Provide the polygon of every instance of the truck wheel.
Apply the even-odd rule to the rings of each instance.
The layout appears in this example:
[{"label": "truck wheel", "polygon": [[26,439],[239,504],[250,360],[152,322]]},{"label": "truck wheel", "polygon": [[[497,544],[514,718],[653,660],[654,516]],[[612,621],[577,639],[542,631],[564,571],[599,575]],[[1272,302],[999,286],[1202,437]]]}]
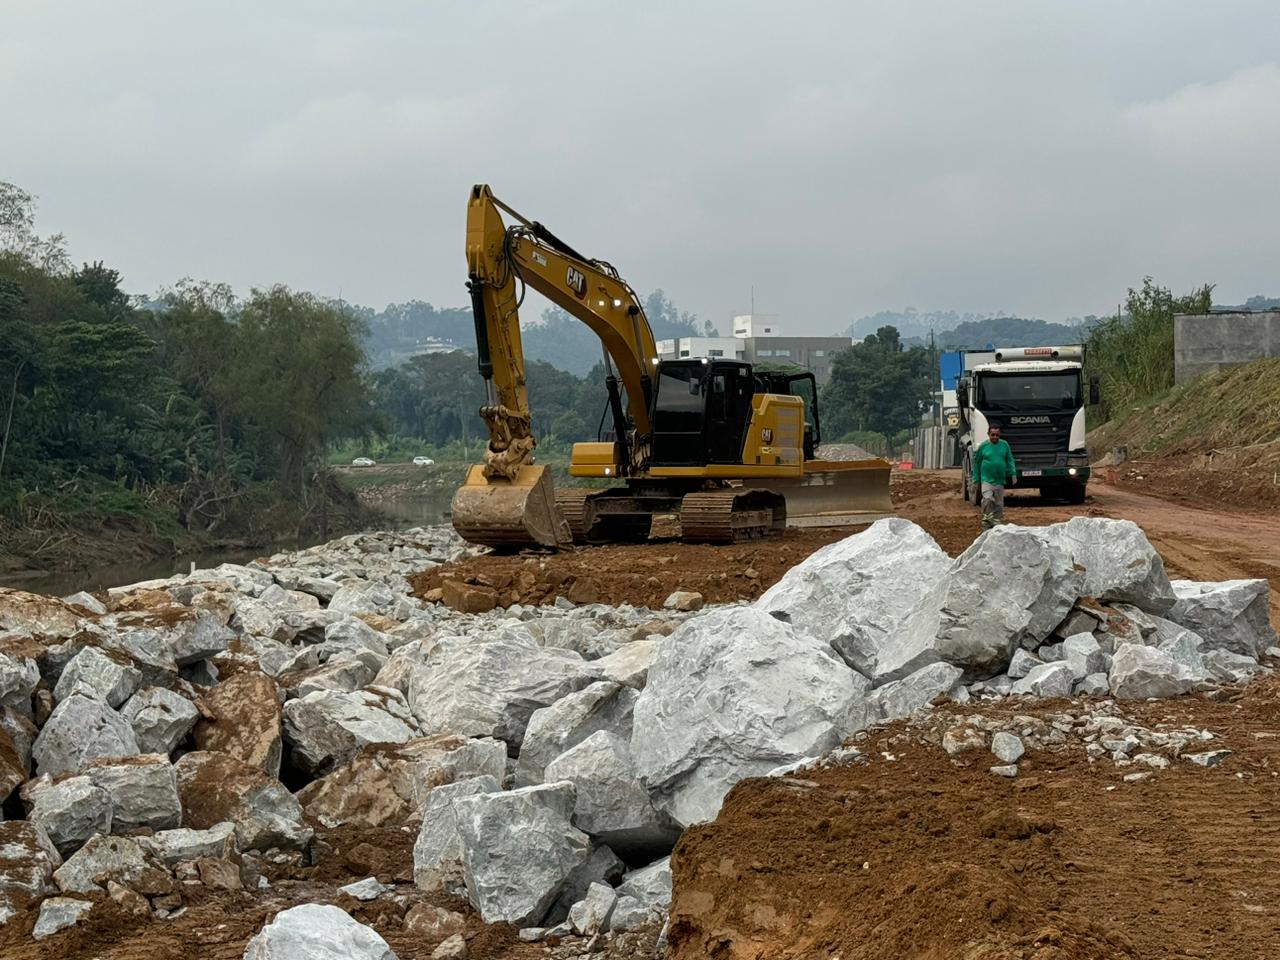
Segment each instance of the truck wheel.
[{"label": "truck wheel", "polygon": [[973,503],[973,496],[971,488],[971,470],[967,455],[962,462],[962,495],[966,502]]},{"label": "truck wheel", "polygon": [[1085,503],[1086,493],[1086,483],[1072,483],[1067,485],[1064,492],[1067,502],[1074,505],[1079,505]]}]

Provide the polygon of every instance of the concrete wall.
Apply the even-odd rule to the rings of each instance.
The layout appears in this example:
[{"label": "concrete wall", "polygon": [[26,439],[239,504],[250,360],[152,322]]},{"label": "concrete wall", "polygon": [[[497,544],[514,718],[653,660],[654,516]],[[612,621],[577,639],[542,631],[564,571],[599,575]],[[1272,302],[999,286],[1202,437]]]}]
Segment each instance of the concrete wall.
[{"label": "concrete wall", "polygon": [[1280,312],[1197,315],[1176,315],[1174,321],[1175,383],[1182,383],[1195,377],[1266,357],[1280,357]]}]

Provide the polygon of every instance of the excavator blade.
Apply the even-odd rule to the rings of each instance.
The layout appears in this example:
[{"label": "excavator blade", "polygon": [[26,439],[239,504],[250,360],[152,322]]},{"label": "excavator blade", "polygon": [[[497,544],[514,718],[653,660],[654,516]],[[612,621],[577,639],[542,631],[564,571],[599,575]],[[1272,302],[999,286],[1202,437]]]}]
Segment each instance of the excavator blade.
[{"label": "excavator blade", "polygon": [[772,490],[783,495],[786,501],[787,526],[796,527],[817,527],[865,524],[894,513],[889,491],[890,463],[881,458],[847,461],[806,461],[803,477],[781,478],[766,478],[744,481],[744,487]]},{"label": "excavator blade", "polygon": [[502,548],[537,546],[556,548],[571,546],[572,538],[568,524],[556,508],[551,474],[545,465],[523,465],[514,480],[486,478],[481,464],[469,467],[465,483],[455,492],[451,509],[453,526],[460,536],[473,543]]}]

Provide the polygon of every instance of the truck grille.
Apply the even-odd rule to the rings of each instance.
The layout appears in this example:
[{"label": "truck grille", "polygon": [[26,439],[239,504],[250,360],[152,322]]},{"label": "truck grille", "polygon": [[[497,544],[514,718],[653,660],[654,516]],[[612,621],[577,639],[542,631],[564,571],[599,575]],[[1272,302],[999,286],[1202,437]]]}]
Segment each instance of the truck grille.
[{"label": "truck grille", "polygon": [[1009,442],[1018,468],[1053,466],[1063,461],[1067,448],[1069,436],[1069,422],[1063,429],[1054,424],[1002,424],[1002,438]]}]

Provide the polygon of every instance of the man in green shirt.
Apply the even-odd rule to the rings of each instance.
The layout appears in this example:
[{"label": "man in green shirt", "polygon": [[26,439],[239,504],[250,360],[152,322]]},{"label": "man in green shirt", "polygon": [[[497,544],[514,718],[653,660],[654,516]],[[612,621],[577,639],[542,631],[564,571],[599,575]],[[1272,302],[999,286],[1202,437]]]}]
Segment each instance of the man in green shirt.
[{"label": "man in green shirt", "polygon": [[974,454],[972,483],[980,490],[983,528],[990,528],[1003,521],[1004,496],[1005,486],[1015,484],[1017,475],[1016,466],[1009,444],[1000,438],[1000,427],[992,424],[988,430],[988,439],[979,446]]}]

